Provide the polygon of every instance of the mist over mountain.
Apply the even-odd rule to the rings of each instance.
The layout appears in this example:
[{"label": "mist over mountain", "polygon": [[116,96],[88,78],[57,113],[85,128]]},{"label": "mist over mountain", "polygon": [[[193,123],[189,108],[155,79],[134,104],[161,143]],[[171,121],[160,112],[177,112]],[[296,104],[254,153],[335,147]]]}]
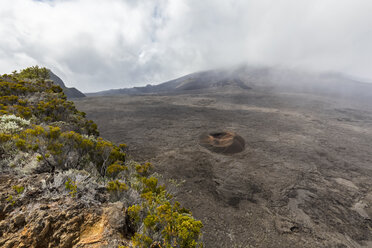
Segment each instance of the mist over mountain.
[{"label": "mist over mountain", "polygon": [[43,1],[27,0],[1,0],[0,5],[0,36],[5,38],[0,41],[0,72],[4,73],[36,64],[50,68],[68,82],[68,87],[75,87],[85,92],[91,92],[116,88],[125,88],[155,84],[195,72],[244,63],[267,66],[286,66],[290,68],[337,71],[365,78],[372,78],[370,67],[372,37],[369,24],[372,20],[372,2],[365,0],[296,0],[269,1],[253,0],[234,0],[220,1],[208,0],[152,1],[112,0],[108,1],[90,0],[78,0],[74,1],[62,0]]},{"label": "mist over mountain", "polygon": [[198,72],[186,75],[182,77],[156,85],[149,85],[142,87],[115,89],[93,93],[88,93],[88,95],[95,96],[99,96],[121,94],[137,95],[146,94],[166,94],[201,93],[239,89],[244,91],[252,89],[261,89],[277,91],[285,91],[301,93],[314,93],[322,95],[337,96],[347,98],[362,98],[368,100],[372,97],[372,84],[363,82],[341,73],[331,72],[314,72],[276,67],[241,66],[234,69],[223,69]]}]

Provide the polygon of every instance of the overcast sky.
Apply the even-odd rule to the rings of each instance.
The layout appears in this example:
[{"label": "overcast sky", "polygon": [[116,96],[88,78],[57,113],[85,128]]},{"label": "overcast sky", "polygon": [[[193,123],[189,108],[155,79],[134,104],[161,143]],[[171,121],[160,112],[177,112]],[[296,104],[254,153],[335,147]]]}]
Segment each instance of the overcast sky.
[{"label": "overcast sky", "polygon": [[196,71],[244,63],[338,71],[365,78],[372,78],[372,0],[366,0],[44,0],[0,0],[0,73],[9,73],[15,69],[19,69],[36,64],[50,68],[68,84],[86,92],[159,83]]}]

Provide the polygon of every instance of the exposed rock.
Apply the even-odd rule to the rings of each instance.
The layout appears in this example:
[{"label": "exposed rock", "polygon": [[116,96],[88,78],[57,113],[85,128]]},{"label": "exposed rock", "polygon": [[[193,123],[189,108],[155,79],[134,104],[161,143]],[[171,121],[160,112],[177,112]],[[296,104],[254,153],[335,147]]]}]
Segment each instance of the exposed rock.
[{"label": "exposed rock", "polygon": [[[6,202],[6,198],[11,194],[11,189],[8,185],[9,179],[12,184],[20,184],[25,186],[25,192],[21,195],[15,197],[15,204],[8,203],[0,206],[2,217],[0,223],[0,247],[62,247],[66,248],[73,247],[116,247],[123,243],[121,236],[123,232],[125,224],[124,206],[122,202],[110,203],[107,202],[108,195],[99,191],[101,185],[90,180],[83,179],[84,172],[58,172],[54,174],[45,173],[32,176],[0,175],[1,202]],[[79,194],[75,197],[70,196],[63,183],[63,178],[72,177],[73,173],[75,175],[74,180],[79,180],[79,193],[84,192],[84,194]],[[99,199],[104,199],[102,203],[96,199],[96,195],[100,195]]]}]

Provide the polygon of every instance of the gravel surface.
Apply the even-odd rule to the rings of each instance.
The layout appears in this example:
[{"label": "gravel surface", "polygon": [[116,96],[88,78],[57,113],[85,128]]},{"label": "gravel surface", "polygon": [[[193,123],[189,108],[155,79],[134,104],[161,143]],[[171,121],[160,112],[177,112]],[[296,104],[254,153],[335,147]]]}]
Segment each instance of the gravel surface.
[{"label": "gravel surface", "polygon": [[[204,223],[204,237],[205,247],[372,247],[372,104],[317,95],[259,90],[228,89],[217,92],[193,94],[89,97],[74,101],[79,110],[86,112],[88,117],[97,123],[102,136],[113,141],[128,144],[130,156],[139,161],[151,161],[178,201],[192,210],[193,214]],[[215,153],[200,145],[199,138],[201,134],[221,131],[231,131],[241,136],[245,141],[245,148],[241,153],[225,154]]]}]

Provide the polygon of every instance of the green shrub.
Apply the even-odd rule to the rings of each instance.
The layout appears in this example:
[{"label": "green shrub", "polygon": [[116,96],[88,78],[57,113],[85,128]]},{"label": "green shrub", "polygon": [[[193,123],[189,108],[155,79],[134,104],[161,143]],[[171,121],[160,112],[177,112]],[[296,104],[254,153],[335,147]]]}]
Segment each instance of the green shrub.
[{"label": "green shrub", "polygon": [[12,187],[16,192],[18,195],[23,193],[24,189],[24,187],[20,185],[16,185],[12,186]]},{"label": "green shrub", "polygon": [[144,163],[146,164],[140,165],[142,164],[138,164],[137,163],[136,168],[137,173],[141,175],[142,176],[148,176],[150,171],[152,168],[152,164],[148,162]]},{"label": "green shrub", "polygon": [[16,201],[24,191],[25,188],[21,185],[13,185],[12,188],[15,192],[14,194],[10,194],[6,199],[6,201],[12,205],[13,205],[17,202]]},{"label": "green shrub", "polygon": [[143,248],[147,248],[150,247],[153,242],[153,241],[149,236],[142,234],[138,233],[134,233],[136,234],[132,237],[132,241],[135,247]]},{"label": "green shrub", "polygon": [[122,171],[126,171],[128,168],[124,165],[120,163],[122,161],[116,161],[115,163],[110,165],[110,166],[107,167],[107,175],[112,176],[110,177],[114,177],[116,176]]},{"label": "green shrub", "polygon": [[16,202],[13,196],[14,195],[9,195],[6,199],[6,201],[10,203],[12,205],[14,205]]},{"label": "green shrub", "polygon": [[15,70],[13,73],[14,76],[20,79],[49,79],[49,70],[44,67],[42,67],[42,68],[36,65],[36,66],[29,67],[20,71],[20,73],[17,73]]},{"label": "green shrub", "polygon": [[128,206],[127,213],[131,219],[134,224],[136,225],[138,224],[140,220],[140,216],[141,206],[137,205],[133,205],[129,207]]},{"label": "green shrub", "polygon": [[116,180],[114,181],[109,181],[107,187],[108,191],[113,192],[120,192],[128,190],[128,186],[124,183],[119,181],[120,180]]},{"label": "green shrub", "polygon": [[75,181],[72,181],[71,177],[70,179],[69,177],[65,183],[65,189],[67,189],[68,190],[71,197],[75,197],[77,192],[77,185]]}]

